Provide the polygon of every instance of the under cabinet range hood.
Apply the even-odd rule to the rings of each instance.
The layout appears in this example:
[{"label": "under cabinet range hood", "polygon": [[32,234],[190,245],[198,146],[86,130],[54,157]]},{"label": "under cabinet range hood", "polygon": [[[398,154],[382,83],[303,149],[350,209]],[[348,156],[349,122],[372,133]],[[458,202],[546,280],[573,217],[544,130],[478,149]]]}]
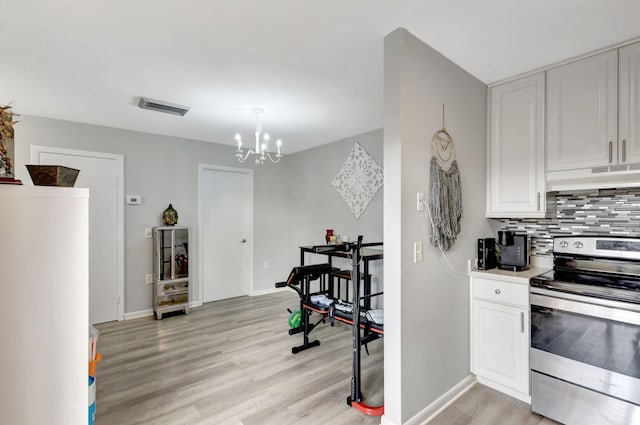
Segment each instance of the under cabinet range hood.
[{"label": "under cabinet range hood", "polygon": [[636,187],[640,188],[640,164],[631,164],[629,165],[623,165],[572,170],[547,172],[546,177],[546,181],[547,191],[569,191],[599,189],[632,188]]}]

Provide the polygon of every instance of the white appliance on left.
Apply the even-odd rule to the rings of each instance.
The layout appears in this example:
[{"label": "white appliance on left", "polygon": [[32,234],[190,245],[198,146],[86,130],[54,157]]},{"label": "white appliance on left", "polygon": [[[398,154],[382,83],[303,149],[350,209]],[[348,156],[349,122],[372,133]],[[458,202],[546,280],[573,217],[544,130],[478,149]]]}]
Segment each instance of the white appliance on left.
[{"label": "white appliance on left", "polygon": [[0,375],[6,384],[0,386],[0,424],[23,424],[79,425],[87,423],[88,413],[88,189],[0,185],[0,333],[2,344],[0,351]]}]

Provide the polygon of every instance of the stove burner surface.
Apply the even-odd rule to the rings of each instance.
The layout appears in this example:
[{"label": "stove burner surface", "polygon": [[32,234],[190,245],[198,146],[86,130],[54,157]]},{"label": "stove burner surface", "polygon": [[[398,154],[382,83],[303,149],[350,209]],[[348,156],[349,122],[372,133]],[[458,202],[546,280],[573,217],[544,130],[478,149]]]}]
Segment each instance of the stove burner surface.
[{"label": "stove burner surface", "polygon": [[532,278],[531,282],[531,286],[540,287],[546,289],[600,298],[640,304],[640,277],[635,278],[627,276],[615,276],[603,274],[596,274],[579,271],[559,271],[555,270]]}]

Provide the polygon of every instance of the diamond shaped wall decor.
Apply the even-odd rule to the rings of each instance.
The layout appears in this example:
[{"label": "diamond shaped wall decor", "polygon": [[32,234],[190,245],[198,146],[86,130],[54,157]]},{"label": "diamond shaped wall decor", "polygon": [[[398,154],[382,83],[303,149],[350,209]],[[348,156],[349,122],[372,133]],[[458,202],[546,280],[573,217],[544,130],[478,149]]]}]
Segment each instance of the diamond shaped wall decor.
[{"label": "diamond shaped wall decor", "polygon": [[332,184],[340,194],[355,216],[359,218],[383,184],[383,170],[368,153],[357,141],[340,170],[333,180]]}]

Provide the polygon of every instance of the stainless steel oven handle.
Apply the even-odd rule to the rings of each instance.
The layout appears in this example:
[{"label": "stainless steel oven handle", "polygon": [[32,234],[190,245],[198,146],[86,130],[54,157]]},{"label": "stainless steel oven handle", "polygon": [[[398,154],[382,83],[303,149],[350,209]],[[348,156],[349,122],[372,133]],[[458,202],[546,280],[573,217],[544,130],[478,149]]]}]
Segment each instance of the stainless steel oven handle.
[{"label": "stainless steel oven handle", "polygon": [[530,302],[532,306],[539,306],[564,311],[626,323],[640,325],[640,312],[627,309],[625,307],[637,307],[637,306],[619,302],[611,302],[619,305],[617,307],[600,305],[592,302],[601,301],[590,297],[578,297],[586,300],[578,300],[555,297],[556,291],[548,291],[554,295],[541,295],[537,293],[533,293],[533,287],[530,296]]}]

